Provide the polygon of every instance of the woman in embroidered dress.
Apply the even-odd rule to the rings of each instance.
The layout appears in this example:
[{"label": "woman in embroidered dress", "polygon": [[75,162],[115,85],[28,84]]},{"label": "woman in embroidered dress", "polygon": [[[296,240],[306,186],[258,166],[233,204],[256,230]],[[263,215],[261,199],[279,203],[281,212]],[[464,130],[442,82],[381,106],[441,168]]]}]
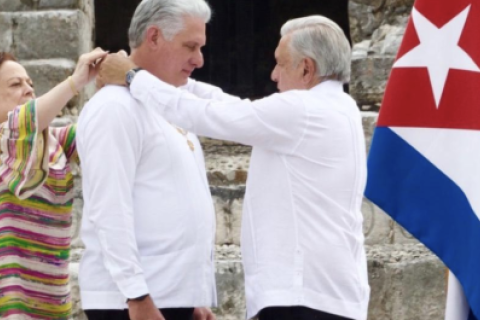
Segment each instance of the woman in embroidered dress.
[{"label": "woman in embroidered dress", "polygon": [[35,99],[33,84],[26,71],[10,54],[0,53],[0,311],[0,319],[50,319],[61,320],[69,318],[71,309],[68,264],[69,254],[73,179],[69,163],[76,158],[74,125],[58,128],[49,128],[50,123],[72,97],[88,83],[96,74],[95,62],[107,55],[102,50],[98,49],[81,56],[73,75],[39,98]]}]

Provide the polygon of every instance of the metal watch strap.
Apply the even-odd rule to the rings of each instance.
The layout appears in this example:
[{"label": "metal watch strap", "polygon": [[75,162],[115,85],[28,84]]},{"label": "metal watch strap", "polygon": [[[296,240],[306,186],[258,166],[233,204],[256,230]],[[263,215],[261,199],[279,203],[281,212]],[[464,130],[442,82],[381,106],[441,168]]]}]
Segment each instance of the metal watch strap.
[{"label": "metal watch strap", "polygon": [[142,70],[144,70],[141,68],[136,68],[129,70],[126,74],[125,82],[129,88],[136,74],[137,73]]}]

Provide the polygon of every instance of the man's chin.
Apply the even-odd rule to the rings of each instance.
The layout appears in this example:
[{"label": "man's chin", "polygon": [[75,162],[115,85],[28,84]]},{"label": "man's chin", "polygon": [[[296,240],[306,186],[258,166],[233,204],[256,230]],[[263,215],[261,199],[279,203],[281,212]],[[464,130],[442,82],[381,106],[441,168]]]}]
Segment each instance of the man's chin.
[{"label": "man's chin", "polygon": [[188,82],[188,77],[184,77],[186,78],[179,79],[174,85],[176,87],[180,87],[186,85]]}]

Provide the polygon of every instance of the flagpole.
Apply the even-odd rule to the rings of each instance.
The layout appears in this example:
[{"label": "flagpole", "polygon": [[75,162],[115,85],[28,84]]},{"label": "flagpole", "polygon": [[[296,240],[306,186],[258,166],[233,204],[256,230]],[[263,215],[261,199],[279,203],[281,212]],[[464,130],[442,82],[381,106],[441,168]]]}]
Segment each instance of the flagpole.
[{"label": "flagpole", "polygon": [[453,273],[447,270],[448,275],[447,290],[447,296],[445,316],[445,320],[468,320],[469,314],[469,306],[464,293],[461,285],[458,280]]}]

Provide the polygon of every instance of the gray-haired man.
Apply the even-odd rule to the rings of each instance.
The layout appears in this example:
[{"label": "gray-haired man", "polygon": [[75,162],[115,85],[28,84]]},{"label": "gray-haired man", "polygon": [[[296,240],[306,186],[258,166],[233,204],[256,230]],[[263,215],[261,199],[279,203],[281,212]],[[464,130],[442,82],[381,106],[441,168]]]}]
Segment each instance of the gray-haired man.
[{"label": "gray-haired man", "polygon": [[[280,93],[256,101],[242,100],[225,94],[218,88],[191,80],[185,88],[188,92],[171,86],[143,71],[137,72],[130,85],[131,94],[144,105],[154,106],[158,112],[168,120],[200,135],[234,141],[253,146],[243,210],[242,233],[242,257],[245,270],[245,283],[248,319],[258,315],[261,320],[316,320],[366,319],[369,296],[366,259],[363,242],[361,205],[366,178],[365,147],[360,114],[355,102],[343,90],[342,84],[350,78],[350,47],[343,31],[332,21],[320,15],[290,20],[281,29],[282,37],[275,52],[277,64],[272,73],[272,80],[277,82]],[[105,62],[100,78],[107,83],[125,84],[124,75],[133,66],[129,60],[114,55]]]},{"label": "gray-haired man", "polygon": [[[80,266],[79,279],[81,291],[82,306],[90,320],[106,319],[111,320],[190,320],[194,314],[196,319],[213,319],[211,312],[205,308],[193,308],[214,305],[216,301],[213,249],[215,228],[214,210],[206,176],[202,150],[196,136],[167,122],[152,106],[140,105],[125,88],[110,86],[99,91],[84,108],[78,122],[77,143],[82,166],[84,207],[81,235],[86,248]],[[210,18],[210,9],[204,0],[144,0],[139,5],[132,19],[129,35],[133,63],[173,86],[184,85],[194,69],[202,67],[203,57],[200,48],[205,45],[205,24]]]}]

